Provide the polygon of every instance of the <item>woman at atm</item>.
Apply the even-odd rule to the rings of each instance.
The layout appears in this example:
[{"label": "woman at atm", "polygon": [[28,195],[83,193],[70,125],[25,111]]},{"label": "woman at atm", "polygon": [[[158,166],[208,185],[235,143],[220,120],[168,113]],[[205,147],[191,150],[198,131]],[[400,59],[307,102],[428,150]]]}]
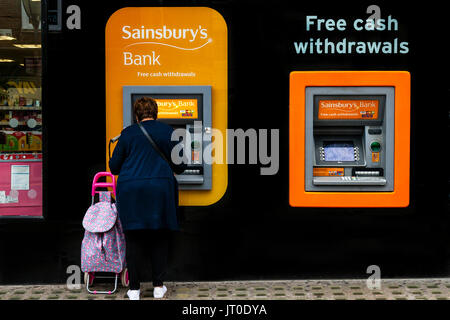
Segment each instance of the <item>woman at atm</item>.
[{"label": "woman at atm", "polygon": [[171,161],[171,152],[177,143],[171,140],[173,129],[168,125],[156,120],[158,109],[156,101],[148,97],[142,97],[134,102],[133,109],[137,122],[122,131],[117,145],[109,162],[110,171],[114,174],[119,175],[117,183],[117,206],[120,219],[124,230],[126,241],[126,254],[130,285],[130,290],[126,293],[131,300],[139,300],[140,294],[140,283],[146,267],[145,262],[149,255],[152,265],[152,278],[155,298],[162,298],[168,289],[163,284],[167,261],[170,231],[178,230],[177,216],[178,196],[178,185],[173,173],[181,174],[185,168],[185,163],[177,165]]}]

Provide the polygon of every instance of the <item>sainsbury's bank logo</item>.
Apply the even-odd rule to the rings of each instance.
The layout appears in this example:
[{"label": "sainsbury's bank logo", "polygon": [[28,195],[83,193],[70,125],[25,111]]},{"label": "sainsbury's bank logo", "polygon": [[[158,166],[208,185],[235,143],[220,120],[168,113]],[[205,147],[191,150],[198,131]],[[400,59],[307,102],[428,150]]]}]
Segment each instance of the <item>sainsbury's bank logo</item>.
[{"label": "sainsbury's bank logo", "polygon": [[[206,40],[206,44],[212,41],[208,36],[208,30],[200,25],[196,28],[172,28],[165,25],[161,27],[157,28],[149,28],[142,26],[139,28],[133,28],[128,25],[122,26],[122,38],[126,40],[128,39],[137,40],[164,40],[179,39],[188,40],[190,44],[198,40]],[[137,42],[130,45],[135,45],[141,43],[156,43],[154,42]],[[162,42],[158,42],[158,44],[163,44]]]},{"label": "sainsbury's bank logo", "polygon": [[[129,66],[135,65],[142,66],[160,66],[161,64],[160,56],[157,51],[153,50],[144,55],[136,55],[129,51],[133,47],[138,47],[143,45],[150,46],[163,46],[185,51],[194,51],[202,48],[212,42],[212,38],[208,38],[208,30],[200,25],[196,28],[172,28],[165,25],[155,28],[148,28],[144,26],[137,27],[133,27],[129,25],[122,26],[122,40],[135,40],[124,47],[127,51],[123,51],[123,64]],[[181,43],[167,43],[166,41],[174,40],[188,40],[188,45],[185,41]]]}]

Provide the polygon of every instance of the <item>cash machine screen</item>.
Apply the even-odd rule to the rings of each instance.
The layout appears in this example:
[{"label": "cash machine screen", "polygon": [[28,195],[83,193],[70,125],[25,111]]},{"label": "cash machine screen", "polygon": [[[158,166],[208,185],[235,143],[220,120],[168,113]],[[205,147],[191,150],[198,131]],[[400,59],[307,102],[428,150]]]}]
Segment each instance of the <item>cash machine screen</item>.
[{"label": "cash machine screen", "polygon": [[355,119],[363,120],[378,119],[379,109],[379,101],[377,100],[359,99],[361,100],[332,100],[326,99],[328,100],[319,100],[318,109],[318,119],[329,120],[357,120]]},{"label": "cash machine screen", "polygon": [[190,120],[197,120],[202,118],[202,99],[201,95],[193,94],[173,94],[169,95],[163,94],[132,94],[132,106],[136,100],[142,97],[147,96],[153,98],[157,102],[158,108],[158,119],[168,120],[166,122],[172,125],[189,123]]},{"label": "cash machine screen", "polygon": [[354,147],[353,143],[325,143],[324,146],[324,160],[327,161],[340,161],[338,162],[345,161],[355,161],[355,156]]},{"label": "cash machine screen", "polygon": [[197,99],[154,99],[157,103],[158,107],[158,118],[163,119],[198,119],[198,103]]}]

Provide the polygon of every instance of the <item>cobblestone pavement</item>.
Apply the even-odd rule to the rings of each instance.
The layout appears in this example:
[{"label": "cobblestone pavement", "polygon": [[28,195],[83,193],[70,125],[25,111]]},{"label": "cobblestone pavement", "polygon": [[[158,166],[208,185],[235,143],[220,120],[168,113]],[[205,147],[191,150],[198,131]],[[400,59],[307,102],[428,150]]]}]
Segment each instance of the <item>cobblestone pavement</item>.
[{"label": "cobblestone pavement", "polygon": [[[381,281],[381,288],[372,290],[367,287],[366,280],[310,280],[254,281],[204,282],[166,282],[168,291],[164,299],[175,300],[273,300],[277,299],[290,300],[316,300],[320,299],[327,300],[450,300],[450,278],[444,279],[387,279]],[[64,285],[26,285],[24,286],[0,286],[0,300],[82,300],[89,299],[100,300],[104,299],[111,300],[125,300],[127,288],[119,287],[117,292],[111,295],[89,294],[84,287],[78,290],[70,290]],[[151,283],[144,283],[141,288],[141,299],[153,299],[153,289]],[[93,289],[100,290],[105,289],[110,291],[112,284],[94,284]]]}]

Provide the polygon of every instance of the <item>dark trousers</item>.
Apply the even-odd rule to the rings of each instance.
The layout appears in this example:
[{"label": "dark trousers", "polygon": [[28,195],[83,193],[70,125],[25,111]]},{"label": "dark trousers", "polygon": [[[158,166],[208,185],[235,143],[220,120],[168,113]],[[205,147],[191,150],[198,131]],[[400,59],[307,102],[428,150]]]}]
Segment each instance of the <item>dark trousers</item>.
[{"label": "dark trousers", "polygon": [[126,253],[127,265],[131,290],[136,290],[140,289],[140,283],[144,276],[144,270],[149,268],[148,258],[151,258],[152,274],[152,278],[153,286],[162,286],[166,270],[169,246],[169,231],[165,230],[125,230],[126,248]]}]

